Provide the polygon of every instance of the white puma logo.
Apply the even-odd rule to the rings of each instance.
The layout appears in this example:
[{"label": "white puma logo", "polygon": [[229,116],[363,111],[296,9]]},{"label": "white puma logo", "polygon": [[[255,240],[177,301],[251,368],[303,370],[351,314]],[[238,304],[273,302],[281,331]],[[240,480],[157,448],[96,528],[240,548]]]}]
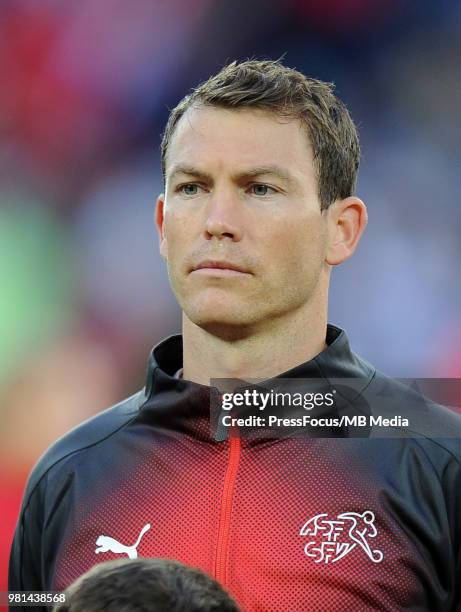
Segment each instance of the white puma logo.
[{"label": "white puma logo", "polygon": [[125,553],[130,559],[134,559],[138,557],[137,548],[144,534],[150,529],[151,526],[148,522],[142,529],[135,543],[131,546],[127,546],[108,536],[101,535],[97,538],[96,543],[97,548],[95,550],[96,554],[103,552],[112,552],[118,554]]}]

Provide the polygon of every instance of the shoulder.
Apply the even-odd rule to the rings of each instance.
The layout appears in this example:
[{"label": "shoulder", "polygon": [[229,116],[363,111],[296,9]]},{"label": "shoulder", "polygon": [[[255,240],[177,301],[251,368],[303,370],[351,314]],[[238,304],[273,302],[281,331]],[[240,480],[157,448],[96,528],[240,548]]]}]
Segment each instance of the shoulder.
[{"label": "shoulder", "polygon": [[[404,423],[400,428],[403,437],[408,437],[419,441],[419,445],[423,447],[433,455],[442,454],[445,458],[450,457],[461,466],[461,416],[456,408],[451,408],[436,402],[428,396],[422,380],[399,380],[390,378],[378,370],[366,392],[366,398],[372,412],[385,418],[400,417]],[[439,384],[443,384],[442,378]]]},{"label": "shoulder", "polygon": [[101,443],[114,435],[129,424],[137,415],[146,398],[143,389],[128,398],[88,419],[64,435],[51,445],[38,461],[30,474],[24,498],[24,504],[51,469],[63,463],[66,458],[81,453],[90,448]]}]

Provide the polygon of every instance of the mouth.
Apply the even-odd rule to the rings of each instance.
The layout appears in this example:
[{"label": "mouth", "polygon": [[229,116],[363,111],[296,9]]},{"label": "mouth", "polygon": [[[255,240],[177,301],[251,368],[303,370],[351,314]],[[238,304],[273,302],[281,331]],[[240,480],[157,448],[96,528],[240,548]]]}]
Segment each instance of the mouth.
[{"label": "mouth", "polygon": [[223,276],[236,276],[251,275],[248,271],[237,265],[226,261],[206,260],[193,267],[191,273],[200,275]]}]

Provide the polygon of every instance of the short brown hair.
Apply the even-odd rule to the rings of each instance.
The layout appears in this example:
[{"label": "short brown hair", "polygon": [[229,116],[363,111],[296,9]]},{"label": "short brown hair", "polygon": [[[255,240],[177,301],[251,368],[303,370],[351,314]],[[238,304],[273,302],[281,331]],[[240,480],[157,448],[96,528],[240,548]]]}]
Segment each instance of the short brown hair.
[{"label": "short brown hair", "polygon": [[360,148],[356,127],[344,103],[335,96],[333,84],[307,77],[295,69],[286,67],[279,61],[269,61],[248,60],[240,63],[234,61],[192,91],[171,112],[162,138],[161,149],[162,172],[165,181],[166,175],[166,158],[169,144],[178,122],[188,109],[197,104],[231,109],[250,108],[266,110],[282,117],[300,120],[305,127],[312,147],[318,182],[318,193],[322,211],[337,199],[342,199],[354,193],[360,157]]},{"label": "short brown hair", "polygon": [[55,605],[52,612],[130,612],[134,610],[141,612],[163,612],[168,609],[178,612],[239,612],[240,608],[219,583],[201,570],[187,566],[173,559],[157,558],[138,558],[108,561],[94,566],[65,590],[66,601]]}]

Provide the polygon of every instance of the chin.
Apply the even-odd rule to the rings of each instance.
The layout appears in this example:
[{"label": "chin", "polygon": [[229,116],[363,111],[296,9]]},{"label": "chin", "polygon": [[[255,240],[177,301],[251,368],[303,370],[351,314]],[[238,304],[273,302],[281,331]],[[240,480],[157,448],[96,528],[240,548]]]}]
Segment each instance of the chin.
[{"label": "chin", "polygon": [[194,324],[213,335],[228,340],[244,338],[251,333],[252,323],[249,316],[244,316],[242,307],[230,308],[228,304],[226,308],[218,307],[211,309],[210,308],[198,307],[188,309],[184,309],[186,315]]},{"label": "chin", "polygon": [[238,296],[222,292],[214,292],[208,291],[193,295],[189,295],[187,299],[183,301],[182,308],[188,317],[193,321],[199,321],[203,323],[223,322],[231,325],[234,324],[244,323],[244,319],[251,315],[251,307],[246,300],[242,299]]},{"label": "chin", "polygon": [[204,324],[199,324],[200,327],[208,333],[216,337],[229,342],[241,340],[252,335],[252,326],[239,323],[233,323],[225,322],[219,321],[208,322]]}]

